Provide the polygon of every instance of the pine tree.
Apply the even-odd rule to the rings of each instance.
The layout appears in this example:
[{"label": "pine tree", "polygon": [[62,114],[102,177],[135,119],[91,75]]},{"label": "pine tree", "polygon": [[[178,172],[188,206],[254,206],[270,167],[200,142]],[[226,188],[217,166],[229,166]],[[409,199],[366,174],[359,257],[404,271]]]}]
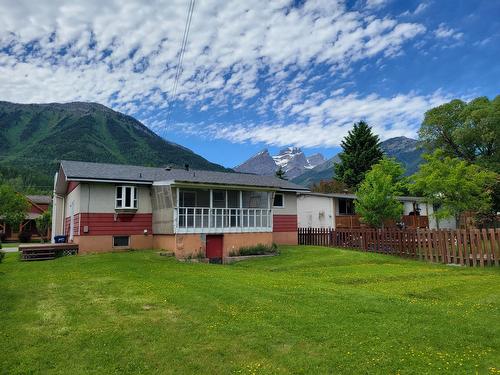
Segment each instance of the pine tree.
[{"label": "pine tree", "polygon": [[287,180],[286,173],[282,168],[281,165],[277,171],[276,170],[275,176],[280,179],[285,180]]},{"label": "pine tree", "polygon": [[334,165],[335,179],[346,184],[351,188],[356,188],[363,180],[366,172],[370,170],[372,166],[382,159],[383,153],[380,147],[379,137],[373,134],[370,126],[363,121],[354,124],[353,129],[349,131],[347,136],[342,141],[341,146],[343,150],[339,155],[341,162]]}]

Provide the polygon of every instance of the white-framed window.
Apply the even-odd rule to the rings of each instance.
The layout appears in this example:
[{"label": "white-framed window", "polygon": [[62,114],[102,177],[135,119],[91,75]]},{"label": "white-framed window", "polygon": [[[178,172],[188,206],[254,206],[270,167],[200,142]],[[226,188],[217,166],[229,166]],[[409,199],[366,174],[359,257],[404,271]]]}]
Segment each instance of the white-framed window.
[{"label": "white-framed window", "polygon": [[127,186],[117,186],[116,188],[115,209],[137,209],[137,187],[133,186]]},{"label": "white-framed window", "polygon": [[284,208],[285,206],[285,198],[283,193],[275,193],[273,201],[273,207],[278,208]]},{"label": "white-framed window", "polygon": [[127,248],[129,247],[130,237],[128,236],[113,236],[113,247],[116,248]]}]

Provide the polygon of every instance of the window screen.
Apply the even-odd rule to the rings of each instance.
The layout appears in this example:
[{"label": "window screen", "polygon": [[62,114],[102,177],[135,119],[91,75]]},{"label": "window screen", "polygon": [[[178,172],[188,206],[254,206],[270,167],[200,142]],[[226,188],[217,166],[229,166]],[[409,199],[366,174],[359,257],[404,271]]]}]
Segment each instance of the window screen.
[{"label": "window screen", "polygon": [[129,245],[129,236],[114,236],[113,239],[113,247],[128,247]]},{"label": "window screen", "polygon": [[226,191],[224,190],[213,190],[213,207],[218,208],[225,208],[226,206]]}]

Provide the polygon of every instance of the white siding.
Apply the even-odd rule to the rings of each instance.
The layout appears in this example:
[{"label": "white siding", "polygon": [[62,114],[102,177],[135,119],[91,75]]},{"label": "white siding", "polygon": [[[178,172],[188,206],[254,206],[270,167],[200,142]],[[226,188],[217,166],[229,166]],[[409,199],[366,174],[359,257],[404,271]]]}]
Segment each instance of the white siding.
[{"label": "white siding", "polygon": [[[81,202],[76,212],[88,213],[115,213],[115,196],[116,184],[108,183],[81,183],[78,188],[80,192]],[[138,204],[136,213],[151,213],[152,211],[150,188],[149,186],[141,186],[137,186],[138,196]]]},{"label": "white siding", "polygon": [[68,217],[70,214],[70,205],[73,205],[74,213],[75,214],[80,213],[81,200],[80,199],[81,185],[77,185],[65,198],[65,207],[64,211],[65,213],[65,217]]},{"label": "white siding", "polygon": [[298,224],[299,227],[329,228],[333,227],[334,223],[334,213],[333,198],[327,197],[308,195],[299,195],[297,198]]},{"label": "white siding", "polygon": [[[442,219],[439,220],[439,229],[457,229],[456,221],[455,218],[451,217],[450,218]],[[432,229],[438,229],[437,222],[435,217],[433,213],[433,209],[431,205],[426,205],[428,206],[429,216],[429,228]]]},{"label": "white siding", "polygon": [[297,209],[298,211],[297,203],[298,197],[297,199],[297,194],[294,192],[285,192],[284,194],[283,192],[284,198],[284,207],[272,207],[274,216],[275,215],[297,215]]}]

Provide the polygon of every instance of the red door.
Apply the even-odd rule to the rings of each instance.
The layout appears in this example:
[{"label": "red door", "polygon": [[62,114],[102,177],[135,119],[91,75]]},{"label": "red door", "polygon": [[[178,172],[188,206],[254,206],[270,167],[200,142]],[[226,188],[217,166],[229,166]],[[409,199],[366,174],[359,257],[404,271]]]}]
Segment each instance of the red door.
[{"label": "red door", "polygon": [[210,263],[222,263],[223,253],[223,235],[206,235],[206,257],[209,258]]}]

